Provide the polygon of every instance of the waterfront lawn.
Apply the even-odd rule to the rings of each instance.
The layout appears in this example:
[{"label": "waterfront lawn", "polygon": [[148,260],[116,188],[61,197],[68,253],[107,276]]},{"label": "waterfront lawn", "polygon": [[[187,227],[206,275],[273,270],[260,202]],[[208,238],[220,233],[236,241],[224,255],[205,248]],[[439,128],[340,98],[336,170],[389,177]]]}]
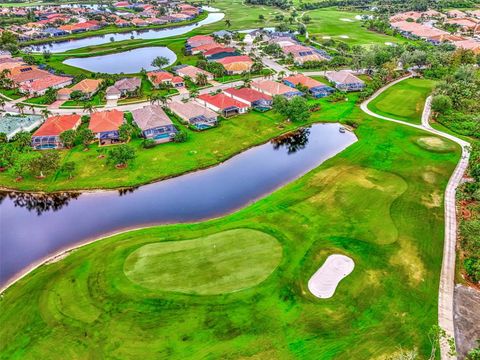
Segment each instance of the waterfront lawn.
[{"label": "waterfront lawn", "polygon": [[[62,155],[62,162],[73,161],[77,164],[77,170],[73,179],[68,179],[67,174],[59,172],[42,180],[27,175],[22,182],[15,182],[15,176],[7,171],[0,174],[0,185],[11,188],[50,191],[105,188],[112,188],[134,186],[169,177],[217,164],[250,147],[263,143],[276,136],[295,129],[305,124],[285,122],[283,118],[274,111],[263,113],[253,111],[247,114],[221,121],[219,126],[204,132],[198,132],[187,129],[188,139],[186,143],[173,143],[161,144],[151,149],[143,149],[142,139],[134,139],[130,143],[135,149],[138,155],[134,162],[126,169],[120,170],[106,164],[106,159],[98,156],[107,152],[109,147],[99,148],[96,144],[92,145],[90,150],[86,151],[79,145],[72,149],[60,151]],[[325,121],[334,122],[350,119],[355,108],[356,95],[351,95],[348,102],[331,104],[326,99],[312,100],[312,103],[320,104],[321,110],[312,114],[309,123]]]},{"label": "waterfront lawn", "polygon": [[382,93],[375,99],[369,103],[368,108],[372,111],[380,115],[404,121],[420,124],[425,101],[432,91],[435,85],[435,81],[426,79],[406,79],[392,86]]},{"label": "waterfront lawn", "polygon": [[[449,177],[459,157],[459,152],[437,153],[425,150],[415,144],[415,139],[425,134],[419,130],[376,120],[363,120],[357,132],[359,141],[308,174],[264,199],[232,215],[203,223],[155,227],[121,234],[78,249],[62,260],[41,267],[8,289],[1,300],[0,352],[5,359],[70,358],[106,357],[123,358],[148,358],[154,353],[158,358],[181,359],[201,358],[330,359],[381,359],[396,353],[400,347],[409,350],[416,347],[421,357],[430,355],[429,329],[437,323],[437,302],[443,239],[443,210],[441,198]],[[275,237],[283,245],[281,264],[266,280],[255,286],[231,293],[204,296],[164,291],[145,287],[129,279],[129,257],[146,246],[157,246],[163,242],[197,239],[235,229],[255,229]],[[355,261],[355,270],[342,281],[331,299],[318,299],[309,294],[307,281],[330,254],[345,254]],[[205,257],[186,253],[178,258],[178,282],[182,281],[181,266],[202,260],[206,263],[200,280],[226,275],[223,271],[210,273],[211,265],[219,259],[210,250]],[[140,269],[140,282],[157,275],[156,268],[163,265],[157,261],[153,267]],[[175,156],[165,159],[154,156],[163,166],[179,162],[185,149],[176,148]],[[239,262],[246,261],[253,255],[250,249],[238,252]],[[358,120],[365,117],[356,110],[352,116]]]}]

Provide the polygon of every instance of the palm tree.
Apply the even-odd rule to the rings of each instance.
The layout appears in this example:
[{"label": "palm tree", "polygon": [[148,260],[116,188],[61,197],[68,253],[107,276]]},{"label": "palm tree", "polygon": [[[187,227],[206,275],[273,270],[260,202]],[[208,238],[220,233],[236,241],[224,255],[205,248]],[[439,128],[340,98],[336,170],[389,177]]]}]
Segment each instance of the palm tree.
[{"label": "palm tree", "polygon": [[3,111],[5,104],[6,106],[6,102],[4,98],[0,98],[0,106],[2,109]]},{"label": "palm tree", "polygon": [[160,100],[161,102],[162,97],[158,94],[152,94],[149,96],[149,100],[150,104],[154,105],[154,104],[159,102]]},{"label": "palm tree", "polygon": [[36,113],[36,109],[34,105],[32,103],[31,105],[30,103],[29,108],[34,115]]},{"label": "palm tree", "polygon": [[46,119],[47,118],[51,115],[52,115],[51,111],[50,111],[46,108],[42,109],[41,112],[42,116]]},{"label": "palm tree", "polygon": [[18,110],[21,115],[25,114],[24,113],[24,111],[25,105],[21,103],[17,103],[15,106]]},{"label": "palm tree", "polygon": [[84,112],[87,112],[91,115],[95,110],[95,109],[92,103],[90,102],[88,102],[84,104],[83,107]]},{"label": "palm tree", "polygon": [[190,98],[193,99],[197,97],[198,97],[199,93],[200,92],[196,89],[194,89],[190,91]]},{"label": "palm tree", "polygon": [[279,78],[283,78],[286,74],[287,73],[283,70],[279,72],[278,75]]},{"label": "palm tree", "polygon": [[231,21],[228,19],[225,20],[225,24],[227,27],[231,27]]}]

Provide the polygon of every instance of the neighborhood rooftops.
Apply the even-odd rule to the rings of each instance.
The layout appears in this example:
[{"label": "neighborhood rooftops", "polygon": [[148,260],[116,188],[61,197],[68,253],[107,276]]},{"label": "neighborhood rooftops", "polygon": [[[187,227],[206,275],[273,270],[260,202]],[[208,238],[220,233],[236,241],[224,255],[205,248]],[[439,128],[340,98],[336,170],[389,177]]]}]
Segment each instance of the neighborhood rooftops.
[{"label": "neighborhood rooftops", "polygon": [[123,124],[124,120],[123,118],[124,116],[123,112],[116,110],[109,110],[111,111],[93,112],[90,119],[89,129],[94,133],[98,133],[105,132],[114,131],[118,130],[121,125]]},{"label": "neighborhood rooftops", "polygon": [[172,122],[160,105],[150,105],[145,107],[131,111],[134,120],[141,130],[155,129],[154,128],[173,124]]},{"label": "neighborhood rooftops", "polygon": [[40,128],[32,135],[33,137],[40,136],[57,136],[65,131],[75,129],[79,125],[81,121],[81,115],[71,114],[73,115],[60,115],[47,118]]},{"label": "neighborhood rooftops", "polygon": [[198,100],[203,101],[212,105],[216,108],[222,111],[229,108],[234,107],[242,109],[248,108],[248,105],[242,102],[236,100],[224,94],[220,93],[215,95],[205,94],[198,96]]}]

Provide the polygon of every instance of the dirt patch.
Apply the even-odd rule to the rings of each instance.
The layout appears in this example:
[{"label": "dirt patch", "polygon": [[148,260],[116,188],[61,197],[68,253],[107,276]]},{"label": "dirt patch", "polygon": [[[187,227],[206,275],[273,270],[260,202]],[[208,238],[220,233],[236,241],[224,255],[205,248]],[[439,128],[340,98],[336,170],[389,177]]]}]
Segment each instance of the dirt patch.
[{"label": "dirt patch", "polygon": [[431,151],[440,152],[449,152],[454,150],[454,146],[445,140],[438,137],[430,136],[426,136],[428,137],[420,137],[416,139],[416,143],[421,147],[424,149]]},{"label": "dirt patch", "polygon": [[457,285],[455,288],[454,297],[454,319],[456,346],[459,360],[465,359],[467,353],[478,345],[476,340],[480,339],[480,291],[472,288],[461,285]]},{"label": "dirt patch", "polygon": [[433,166],[428,166],[424,172],[423,171],[422,176],[423,180],[430,184],[436,184],[438,181],[438,179],[441,174],[439,169]]},{"label": "dirt patch", "polygon": [[415,286],[424,280],[425,272],[425,268],[422,259],[420,258],[419,251],[412,239],[401,237],[398,241],[400,248],[391,258],[389,262],[393,265],[403,267],[409,279],[411,285]]},{"label": "dirt patch", "polygon": [[441,194],[437,189],[433,193],[427,196],[423,196],[422,199],[422,204],[429,208],[433,208],[440,207],[442,203],[443,198]]}]

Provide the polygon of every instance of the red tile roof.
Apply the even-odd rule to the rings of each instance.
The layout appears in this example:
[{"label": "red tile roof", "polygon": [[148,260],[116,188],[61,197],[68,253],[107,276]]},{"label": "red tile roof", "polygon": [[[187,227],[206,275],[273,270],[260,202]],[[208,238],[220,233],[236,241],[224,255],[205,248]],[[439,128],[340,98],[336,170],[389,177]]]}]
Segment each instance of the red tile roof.
[{"label": "red tile roof", "polygon": [[223,64],[223,65],[238,62],[249,62],[253,63],[253,61],[249,56],[243,55],[239,55],[241,56],[233,56],[220,59],[216,60],[216,62]]},{"label": "red tile roof", "polygon": [[49,88],[49,87],[53,87],[58,86],[63,84],[68,85],[72,80],[71,78],[54,75],[50,75],[45,77],[33,80],[31,83],[26,83],[20,86],[24,90],[31,92],[37,92],[45,90]]},{"label": "red tile roof", "polygon": [[231,95],[252,103],[253,102],[264,99],[265,100],[272,100],[272,97],[268,95],[262,93],[256,90],[249,88],[239,88],[241,89],[233,88],[229,88],[225,90],[224,91],[224,92]]},{"label": "red tile roof", "polygon": [[301,84],[301,85],[305,86],[310,89],[316,87],[320,86],[324,86],[324,84],[316,80],[306,76],[302,74],[296,74],[298,75],[294,75],[284,78],[284,80],[289,82],[295,85]]},{"label": "red tile roof", "polygon": [[90,121],[89,128],[94,133],[104,132],[117,130],[123,123],[124,119],[123,112],[116,110],[107,111],[97,112],[92,113]]},{"label": "red tile roof", "polygon": [[199,99],[213,105],[213,106],[222,110],[230,107],[247,108],[249,106],[239,101],[235,100],[230,97],[229,97],[224,94],[220,93],[215,95],[205,94],[198,96],[198,100]]},{"label": "red tile roof", "polygon": [[231,47],[216,47],[214,48],[213,48],[204,52],[204,56],[216,55],[215,54],[226,52],[231,53],[232,53],[236,51],[237,50]]},{"label": "red tile roof", "polygon": [[67,130],[75,129],[80,125],[81,121],[81,115],[71,114],[73,115],[60,115],[47,118],[47,119],[43,124],[32,136],[58,136],[63,132]]}]

